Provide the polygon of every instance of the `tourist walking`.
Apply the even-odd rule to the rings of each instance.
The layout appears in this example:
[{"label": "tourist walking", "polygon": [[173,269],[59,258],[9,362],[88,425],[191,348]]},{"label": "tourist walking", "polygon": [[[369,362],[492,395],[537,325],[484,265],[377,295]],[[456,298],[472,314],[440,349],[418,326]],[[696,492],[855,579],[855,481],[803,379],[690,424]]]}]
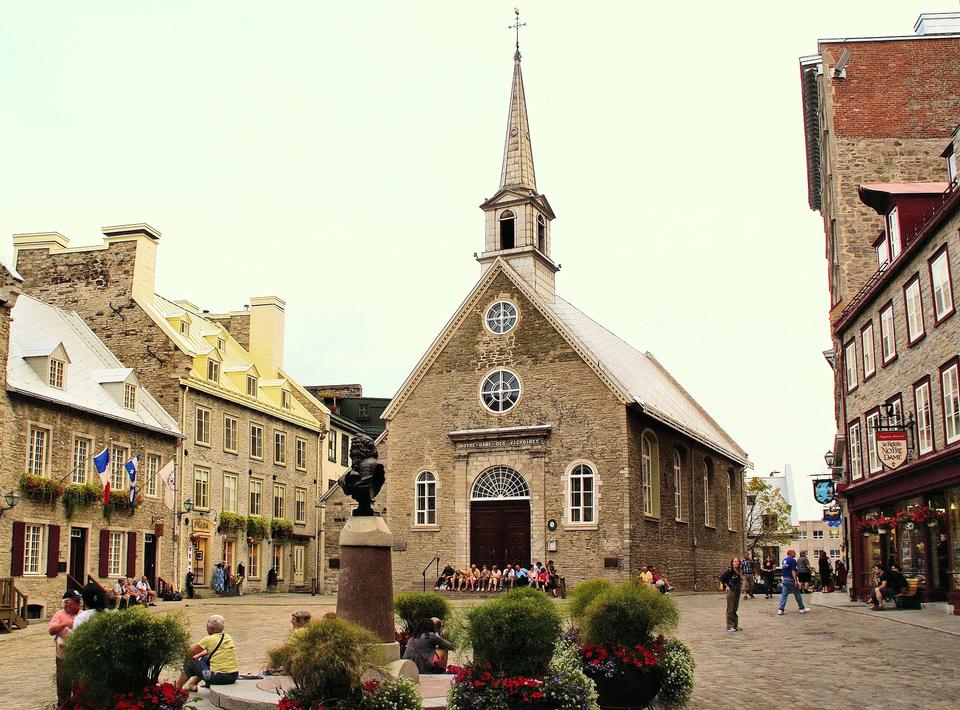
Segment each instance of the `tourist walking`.
[{"label": "tourist walking", "polygon": [[773,559],[768,555],[765,557],[761,567],[761,575],[764,585],[765,598],[770,599],[773,593],[774,585],[774,571],[775,569]]},{"label": "tourist walking", "polygon": [[782,564],[781,593],[778,608],[778,615],[784,615],[786,602],[789,595],[792,594],[798,603],[799,609],[799,613],[804,614],[809,611],[804,605],[798,584],[797,561],[795,557],[796,553],[794,549],[788,549],[787,555]]},{"label": "tourist walking", "polygon": [[812,577],[812,567],[807,555],[806,550],[801,550],[799,556],[796,560],[797,564],[797,579],[800,592],[805,594],[809,591],[808,587]]},{"label": "tourist walking", "polygon": [[63,594],[63,606],[53,616],[48,626],[48,633],[54,637],[55,651],[55,664],[57,699],[57,707],[64,707],[70,699],[71,693],[71,684],[62,666],[62,649],[68,635],[72,630],[76,617],[81,609],[81,594],[74,589]]},{"label": "tourist walking", "polygon": [[833,592],[832,581],[832,572],[830,563],[825,550],[821,550],[818,563],[820,578],[821,590],[824,592]]},{"label": "tourist walking", "polygon": [[742,631],[738,618],[738,610],[743,579],[741,569],[741,562],[739,558],[733,558],[728,568],[719,578],[724,588],[726,596],[726,623],[728,632]]},{"label": "tourist walking", "polygon": [[750,552],[745,550],[741,563],[740,568],[743,579],[743,585],[744,599],[750,598],[754,598],[753,587],[754,589],[755,562]]}]

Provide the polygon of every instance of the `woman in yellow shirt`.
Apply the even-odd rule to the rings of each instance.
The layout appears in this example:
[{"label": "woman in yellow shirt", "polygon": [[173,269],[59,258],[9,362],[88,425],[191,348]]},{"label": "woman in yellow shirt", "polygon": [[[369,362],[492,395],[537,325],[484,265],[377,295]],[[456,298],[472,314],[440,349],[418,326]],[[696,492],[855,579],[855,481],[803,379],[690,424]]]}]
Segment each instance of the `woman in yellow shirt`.
[{"label": "woman in yellow shirt", "polygon": [[238,678],[239,668],[235,645],[231,637],[224,633],[225,620],[223,616],[216,614],[209,617],[206,626],[207,635],[191,646],[190,651],[191,656],[185,664],[176,684],[178,688],[185,688],[191,692],[195,690],[200,679],[205,680],[207,686],[218,684],[233,684]]}]

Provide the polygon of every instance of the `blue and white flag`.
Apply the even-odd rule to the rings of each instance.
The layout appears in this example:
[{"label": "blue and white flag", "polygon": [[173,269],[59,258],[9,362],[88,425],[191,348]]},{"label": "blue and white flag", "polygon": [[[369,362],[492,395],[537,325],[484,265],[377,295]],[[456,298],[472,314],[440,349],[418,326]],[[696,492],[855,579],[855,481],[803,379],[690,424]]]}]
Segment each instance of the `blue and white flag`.
[{"label": "blue and white flag", "polygon": [[126,463],[125,466],[130,482],[130,502],[131,506],[135,506],[137,484],[136,486],[139,455],[137,455]]}]

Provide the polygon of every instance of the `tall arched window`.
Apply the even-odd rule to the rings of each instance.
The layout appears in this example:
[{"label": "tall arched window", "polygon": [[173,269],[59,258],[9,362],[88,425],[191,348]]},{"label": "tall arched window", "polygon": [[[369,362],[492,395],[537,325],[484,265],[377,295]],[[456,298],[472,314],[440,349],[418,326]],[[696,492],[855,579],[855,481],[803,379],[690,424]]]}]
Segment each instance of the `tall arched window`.
[{"label": "tall arched window", "polygon": [[596,521],[595,508],[596,477],[594,470],[590,465],[583,463],[578,463],[571,468],[569,474],[569,509],[568,519],[571,524],[592,524]]},{"label": "tall arched window", "polygon": [[659,517],[660,513],[659,496],[659,481],[660,473],[658,443],[656,437],[651,431],[647,430],[641,435],[641,465],[643,496],[643,509],[645,515]]},{"label": "tall arched window", "polygon": [[474,484],[470,500],[503,499],[530,499],[529,487],[523,476],[514,469],[504,466],[496,466],[485,471],[479,475]]},{"label": "tall arched window", "polygon": [[673,467],[674,489],[675,511],[675,520],[682,521],[686,520],[685,513],[683,506],[683,488],[682,479],[681,456],[679,451],[675,449],[673,452]]},{"label": "tall arched window", "polygon": [[711,499],[712,494],[711,489],[713,466],[711,459],[704,460],[703,481],[704,509],[704,526],[713,527],[713,513]]},{"label": "tall arched window", "polygon": [[538,241],[537,239],[538,248],[542,253],[546,253],[546,224],[545,219],[542,214],[538,214],[537,221],[537,233]]},{"label": "tall arched window", "polygon": [[416,479],[416,507],[416,525],[436,525],[436,475],[429,471],[422,471]]},{"label": "tall arched window", "polygon": [[511,249],[515,248],[515,216],[513,212],[508,209],[501,213],[499,220],[500,244],[500,250]]},{"label": "tall arched window", "polygon": [[736,507],[734,504],[734,496],[736,492],[736,483],[734,477],[734,471],[731,469],[728,473],[726,484],[727,492],[727,517],[729,530],[737,530],[738,526],[736,525],[735,516]]}]

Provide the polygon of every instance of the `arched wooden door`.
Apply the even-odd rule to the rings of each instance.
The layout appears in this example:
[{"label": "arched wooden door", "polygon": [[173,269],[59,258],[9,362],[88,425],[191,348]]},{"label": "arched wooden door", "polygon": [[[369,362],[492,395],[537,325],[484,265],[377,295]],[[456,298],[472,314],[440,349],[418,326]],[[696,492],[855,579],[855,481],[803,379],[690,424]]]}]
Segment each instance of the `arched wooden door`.
[{"label": "arched wooden door", "polygon": [[495,564],[502,567],[506,564],[526,566],[530,561],[531,521],[529,488],[521,473],[506,467],[494,467],[483,472],[477,479],[472,490],[470,521],[471,535],[470,558],[469,562],[490,567]]}]

